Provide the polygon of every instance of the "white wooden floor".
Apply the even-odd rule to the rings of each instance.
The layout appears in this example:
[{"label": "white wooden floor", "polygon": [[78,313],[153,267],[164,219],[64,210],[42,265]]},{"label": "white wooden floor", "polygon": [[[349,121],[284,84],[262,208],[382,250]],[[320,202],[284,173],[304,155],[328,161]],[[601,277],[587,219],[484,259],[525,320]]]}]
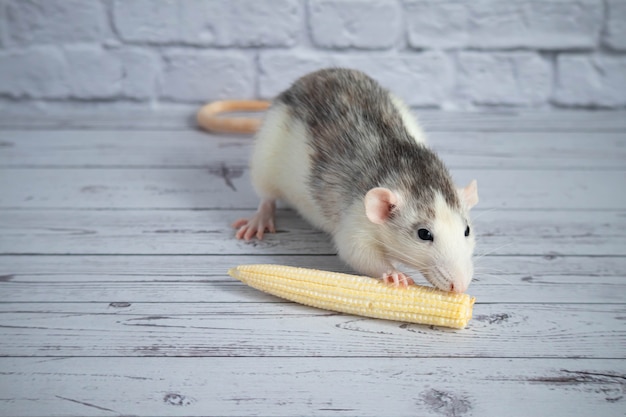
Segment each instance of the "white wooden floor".
[{"label": "white wooden floor", "polygon": [[439,151],[461,184],[477,177],[482,201],[474,214],[479,239],[476,277],[468,292],[478,298],[469,328],[459,331],[334,314],[282,301],[243,286],[226,275],[227,268],[243,263],[269,262],[345,271],[327,237],[288,211],[279,212],[278,233],[261,242],[244,243],[235,240],[228,223],[256,207],[246,166],[251,142],[250,138],[217,136],[195,131],[181,114],[19,118],[0,116],[0,416],[107,416],[122,415],[265,416],[626,416],[626,113],[560,112],[556,113],[422,114],[432,145]]}]

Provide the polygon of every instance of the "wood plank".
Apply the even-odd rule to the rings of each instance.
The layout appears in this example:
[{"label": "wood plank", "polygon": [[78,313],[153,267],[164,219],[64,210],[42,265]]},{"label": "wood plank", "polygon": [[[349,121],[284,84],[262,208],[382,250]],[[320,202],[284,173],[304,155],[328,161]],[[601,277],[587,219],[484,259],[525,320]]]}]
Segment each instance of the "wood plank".
[{"label": "wood plank", "polygon": [[[0,302],[151,302],[163,300],[169,303],[188,302],[242,302],[249,299],[258,302],[275,302],[276,298],[268,296],[261,299],[254,289],[241,285],[224,274],[232,266],[248,263],[275,263],[351,273],[355,273],[335,256],[183,256],[90,256],[69,258],[64,256],[0,256]],[[482,303],[626,303],[626,258],[550,257],[516,257],[498,256],[481,258],[476,266],[476,276],[468,291]],[[413,274],[416,282],[429,286],[421,276]]]},{"label": "wood plank", "polygon": [[[137,168],[156,167],[203,167],[226,162],[230,165],[235,164],[247,165],[253,141],[253,137],[241,137],[234,135],[214,135],[199,131],[182,131],[178,132],[158,131],[123,131],[97,130],[88,132],[67,130],[59,131],[48,131],[0,130],[0,143],[4,144],[0,149],[0,166],[63,167],[133,167]],[[607,137],[606,141],[609,147],[613,140]],[[620,141],[618,133],[613,139]]]},{"label": "wood plank", "polygon": [[[219,255],[133,256],[76,256],[69,258],[65,256],[0,256],[0,276],[4,277],[1,281],[38,282],[52,281],[65,282],[84,282],[95,280],[118,282],[141,280],[174,280],[181,278],[203,282],[209,279],[218,279],[224,276],[225,271],[232,266],[250,262],[284,264],[350,273],[354,272],[334,255],[329,256],[257,255],[253,257],[233,255],[227,257]],[[624,277],[626,273],[626,257],[609,257],[557,256],[488,256],[477,259],[475,267],[477,276],[486,275],[481,281],[488,282],[490,274],[497,274],[511,281],[547,283],[552,279],[572,279],[571,283],[587,280],[591,284],[595,278],[610,277]]]},{"label": "wood plank", "polygon": [[626,112],[622,110],[614,111],[559,110],[555,111],[537,110],[506,110],[496,111],[492,109],[481,111],[437,111],[419,110],[413,111],[426,131],[494,131],[517,132],[550,131],[581,132],[626,131]]},{"label": "wood plank", "polygon": [[[24,123],[29,132],[0,131],[0,273],[0,357],[1,386],[0,415],[259,415],[474,415],[623,415],[626,387],[626,196],[619,192],[626,182],[626,112],[519,115],[432,114],[433,142],[461,183],[479,175],[482,209],[477,210],[478,252],[490,254],[477,260],[477,278],[469,290],[479,300],[469,329],[458,331],[338,315],[280,301],[227,278],[224,271],[235,263],[274,262],[346,271],[326,236],[313,230],[291,211],[279,212],[280,233],[263,242],[235,242],[228,224],[255,206],[246,168],[251,138],[214,136],[189,129],[184,119],[192,113],[175,112],[160,119],[154,114],[134,120],[132,115],[72,119],[54,116]],[[78,130],[108,125],[110,132],[53,130],[65,126]],[[172,129],[168,132],[140,131],[152,127]]]},{"label": "wood plank", "polygon": [[387,416],[441,415],[446,416],[579,416],[600,415],[604,417],[623,416],[623,396],[626,360],[541,360],[360,358],[331,361],[314,358],[67,358],[44,361],[28,358],[0,358],[0,369],[4,383],[1,401],[2,415],[18,417],[55,416],[164,415],[211,416],[277,415],[338,416],[342,415]]},{"label": "wood plank", "polygon": [[[598,111],[576,110],[519,110],[449,111],[418,109],[413,112],[428,131],[570,131],[574,132],[619,131],[626,131],[626,112],[622,110]],[[13,105],[0,115],[0,129],[77,130],[182,130],[197,129],[194,117],[199,107],[195,105],[162,106],[158,109],[128,108],[123,111],[118,107],[110,109],[77,108],[57,109],[17,108]]]},{"label": "wood plank", "polygon": [[[249,293],[250,299],[235,303],[32,303],[0,303],[0,325],[4,334],[0,345],[0,356],[218,356],[409,357],[590,358],[624,358],[626,354],[625,304],[475,304],[473,318],[466,329],[458,330],[372,319],[335,313],[291,303],[253,302],[264,295]],[[216,290],[208,284],[207,291]]]},{"label": "wood plank", "polygon": [[[262,241],[245,242],[234,239],[230,223],[240,217],[248,216],[251,212],[243,210],[213,211],[192,210],[74,210],[1,210],[0,215],[0,254],[182,254],[273,255],[277,254],[304,255],[329,255],[335,253],[329,237],[325,234],[312,228],[294,212],[281,210],[277,214],[278,233],[269,235]],[[578,211],[491,211],[476,219],[475,228],[478,237],[477,254],[506,255],[583,255],[626,256],[626,211],[592,212]]]},{"label": "wood plank", "polygon": [[[224,281],[224,277],[213,279],[208,279],[202,282],[184,277],[177,280],[161,281],[134,281],[42,282],[0,282],[0,302],[131,302],[154,302],[158,300],[167,300],[167,302],[241,302],[252,299],[257,300],[255,289]],[[470,286],[468,293],[485,303],[586,303],[590,304],[625,303],[626,285],[626,277],[594,277],[593,282],[588,278],[567,277],[552,278],[546,283],[513,282],[510,278],[489,278],[490,283],[483,283],[484,279],[480,278]],[[264,302],[276,302],[274,298],[269,296],[258,298]],[[431,285],[417,275],[416,280],[422,285]],[[208,284],[215,291],[207,291]]]},{"label": "wood plank", "polygon": [[0,117],[0,129],[13,129],[26,130],[30,129],[57,130],[162,130],[167,131],[196,129],[195,114],[200,107],[196,105],[183,105],[177,106],[167,105],[161,106],[157,109],[146,109],[145,105],[135,106],[120,106],[118,102],[113,108],[107,108],[106,103],[94,103],[87,107],[83,105],[78,107],[70,105],[65,107],[60,103],[55,107],[46,106],[44,109],[18,103],[13,105],[3,111]]},{"label": "wood plank", "polygon": [[[217,164],[205,168],[183,169],[26,169],[0,168],[0,208],[163,208],[172,209],[257,208],[258,199],[251,185],[249,170],[243,166],[232,166]],[[480,209],[506,208],[525,209],[592,209],[613,210],[626,208],[626,193],[617,192],[626,182],[626,170],[589,171],[583,170],[501,170],[458,169],[452,173],[458,184],[464,185],[476,178],[479,184]]]},{"label": "wood plank", "polygon": [[428,135],[429,143],[451,169],[466,168],[531,169],[626,169],[626,133],[567,132],[434,132]]},{"label": "wood plank", "polygon": [[[165,132],[161,131],[57,131],[0,131],[0,167],[59,167],[196,168],[218,165],[224,163],[229,166],[246,166],[253,143],[252,137],[213,135],[198,131]],[[434,132],[429,135],[429,142],[451,169],[463,168],[538,169],[626,169],[626,133],[595,132],[591,135],[586,132]]]}]

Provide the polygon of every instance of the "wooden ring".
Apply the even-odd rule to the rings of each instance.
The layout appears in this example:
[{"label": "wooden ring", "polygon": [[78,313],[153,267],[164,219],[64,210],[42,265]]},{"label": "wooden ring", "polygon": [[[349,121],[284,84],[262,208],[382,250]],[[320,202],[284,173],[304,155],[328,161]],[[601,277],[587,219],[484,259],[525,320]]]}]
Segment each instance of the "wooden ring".
[{"label": "wooden ring", "polygon": [[259,128],[261,123],[260,119],[240,117],[222,117],[222,113],[242,111],[262,111],[267,110],[270,106],[272,102],[257,100],[224,100],[210,103],[201,107],[197,114],[197,122],[199,126],[206,130],[216,132],[240,133],[249,134],[255,133]]}]

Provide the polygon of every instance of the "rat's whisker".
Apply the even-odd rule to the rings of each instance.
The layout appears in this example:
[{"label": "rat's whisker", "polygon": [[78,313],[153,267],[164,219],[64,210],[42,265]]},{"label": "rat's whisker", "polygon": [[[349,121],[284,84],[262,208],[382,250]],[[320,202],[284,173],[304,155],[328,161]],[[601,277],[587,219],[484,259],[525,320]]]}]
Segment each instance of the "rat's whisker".
[{"label": "rat's whisker", "polygon": [[488,256],[495,253],[500,250],[506,247],[513,245],[516,242],[510,242],[512,243],[507,243],[493,249],[485,253],[479,254],[475,256],[475,259],[478,260],[486,256]]},{"label": "rat's whisker", "polygon": [[475,266],[474,269],[475,274],[478,273],[486,273],[503,274],[507,275],[511,273],[510,272],[505,270],[490,268],[486,268],[478,266]]},{"label": "rat's whisker", "polygon": [[483,210],[480,211],[477,215],[473,216],[472,217],[472,222],[473,222],[487,214],[490,214],[494,212],[494,211],[498,211],[502,209],[498,207],[494,207],[494,208]]},{"label": "rat's whisker", "polygon": [[[425,272],[431,272],[435,270],[435,267],[415,260],[416,259],[411,259],[404,254],[393,248],[385,246],[385,250],[392,256],[400,262],[408,267],[413,268],[420,268],[418,271],[422,274]],[[381,240],[375,240],[379,243],[385,245]]]},{"label": "rat's whisker", "polygon": [[480,275],[481,279],[482,277],[495,278],[505,282],[510,285],[515,285],[514,283],[498,275],[488,274],[481,273]]}]

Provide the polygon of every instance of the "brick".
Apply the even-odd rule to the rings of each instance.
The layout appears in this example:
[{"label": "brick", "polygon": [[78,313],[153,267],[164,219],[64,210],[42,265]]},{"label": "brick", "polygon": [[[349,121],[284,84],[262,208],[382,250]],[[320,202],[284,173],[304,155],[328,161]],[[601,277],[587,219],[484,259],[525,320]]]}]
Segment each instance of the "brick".
[{"label": "brick", "polygon": [[377,80],[384,86],[413,106],[438,106],[441,102],[448,95],[452,77],[452,65],[444,54],[436,52],[430,52],[414,55],[391,56],[380,54],[357,55],[359,56],[307,54],[303,53],[298,54],[282,52],[268,52],[261,55],[260,60],[260,96],[264,98],[272,98],[290,86],[297,78],[319,69],[330,67],[342,67],[358,69],[363,71]]},{"label": "brick", "polygon": [[622,51],[626,51],[626,1],[622,0],[607,0],[607,16],[608,18],[606,26],[606,31],[604,39],[604,43],[613,49]]},{"label": "brick", "polygon": [[85,99],[106,99],[118,96],[120,91],[120,82],[123,70],[121,65],[118,61],[111,59],[103,49],[97,46],[87,45],[78,45],[74,46],[64,47],[68,68],[70,90],[72,98]]},{"label": "brick", "polygon": [[306,74],[326,67],[335,66],[331,57],[327,55],[309,53],[279,52],[262,52],[259,61],[259,96],[266,99],[271,99],[289,87],[298,78]]},{"label": "brick", "polygon": [[8,34],[7,29],[6,8],[6,4],[5,0],[0,0],[0,48],[3,48],[7,46],[7,42]]},{"label": "brick", "polygon": [[184,27],[180,25],[179,4],[178,0],[161,0],[157,1],[147,0],[116,0],[113,4],[113,15],[114,27],[119,36],[126,41],[137,42],[166,43],[181,42],[183,34]]},{"label": "brick", "polygon": [[65,59],[61,51],[54,47],[41,46],[30,48],[0,52],[0,93],[15,98],[39,98],[50,99],[65,98],[70,92],[68,82]]},{"label": "brick", "polygon": [[158,72],[158,60],[150,52],[126,49],[110,51],[96,45],[67,45],[62,48],[50,46],[38,46],[22,49],[15,49],[5,52],[0,52],[0,93],[17,98],[56,99],[102,99],[127,98],[142,100],[151,98],[153,94]]},{"label": "brick", "polygon": [[126,41],[165,44],[183,44],[205,46],[240,46],[244,47],[263,46],[290,46],[295,44],[301,25],[301,4],[296,0],[180,0],[118,0],[114,2],[113,14],[115,27],[120,37]]},{"label": "brick", "polygon": [[545,50],[583,48],[594,48],[597,44],[603,20],[603,5],[597,0],[519,0],[513,1],[491,0],[405,0],[406,18],[409,44],[416,48],[462,48],[466,47],[479,48],[535,48]]},{"label": "brick", "polygon": [[380,49],[392,47],[398,39],[401,26],[400,11],[397,3],[383,0],[314,0],[309,3],[309,26],[314,43],[318,46],[325,48],[345,48],[352,47],[366,49]]},{"label": "brick", "polygon": [[426,53],[396,56],[373,54],[352,57],[343,55],[336,60],[337,64],[344,67],[354,68],[363,71],[378,81],[386,88],[402,99],[410,106],[430,106],[439,107],[449,96],[453,78],[453,67],[447,56],[439,52],[424,52]]},{"label": "brick", "polygon": [[110,52],[112,58],[120,62],[122,69],[122,74],[120,82],[120,93],[122,97],[138,100],[147,100],[152,98],[155,94],[156,83],[160,72],[160,61],[156,55],[150,51],[143,50],[138,48],[124,49],[114,50]]},{"label": "brick", "polygon": [[469,6],[465,2],[455,1],[438,2],[423,0],[406,1],[405,8],[405,14],[407,27],[408,39],[410,45],[417,48],[425,48],[436,47],[441,48],[466,46],[469,36],[468,30],[469,20]]},{"label": "brick", "polygon": [[254,66],[252,60],[245,55],[235,52],[219,51],[203,52],[195,51],[170,51],[165,53],[160,96],[169,100],[188,102],[201,102],[218,99],[235,98],[252,98],[254,91]]},{"label": "brick", "polygon": [[224,4],[225,8],[223,14],[213,17],[212,22],[215,26],[215,44],[222,46],[291,46],[295,44],[297,36],[301,29],[302,23],[300,3],[298,0],[231,0],[224,2],[217,0],[214,4]]},{"label": "brick", "polygon": [[48,44],[99,41],[110,33],[107,21],[106,11],[102,3],[98,1],[70,0],[9,0],[6,5],[7,31],[7,41],[14,45]]},{"label": "brick", "polygon": [[474,52],[460,52],[458,59],[458,95],[474,104],[485,105],[502,105],[506,106],[517,105],[536,105],[546,101],[550,92],[552,75],[550,65],[536,53],[530,52],[506,52],[496,53]]},{"label": "brick", "polygon": [[152,52],[135,49],[127,49],[107,50],[95,45],[76,45],[64,47],[66,61],[68,66],[67,70],[71,97],[81,99],[103,99],[126,98],[137,100],[146,100],[153,97],[158,75],[160,62]]},{"label": "brick", "polygon": [[569,106],[610,107],[622,107],[626,105],[626,56],[576,55],[563,54],[558,57],[557,64],[557,80],[554,100],[557,104]]}]

